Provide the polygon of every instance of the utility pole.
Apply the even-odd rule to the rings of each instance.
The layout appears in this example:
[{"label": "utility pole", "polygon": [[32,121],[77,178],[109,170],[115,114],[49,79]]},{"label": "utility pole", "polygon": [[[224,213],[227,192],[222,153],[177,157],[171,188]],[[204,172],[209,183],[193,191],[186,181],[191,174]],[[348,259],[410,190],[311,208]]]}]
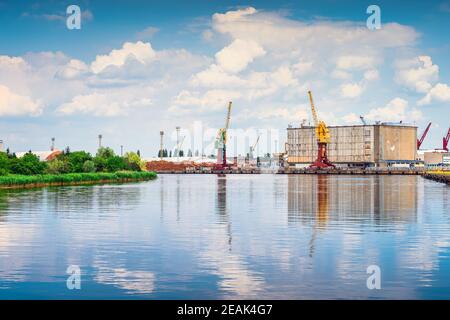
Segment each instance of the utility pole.
[{"label": "utility pole", "polygon": [[177,157],[179,156],[179,152],[178,148],[179,144],[179,138],[180,128],[178,125],[176,128],[177,135],[176,140],[176,147],[175,152],[176,152],[175,156]]},{"label": "utility pole", "polygon": [[120,146],[121,150],[121,157],[123,157],[123,145]]},{"label": "utility pole", "polygon": [[55,147],[55,139],[53,136],[51,139],[51,149],[49,150],[54,151]]},{"label": "utility pole", "polygon": [[163,152],[163,141],[164,131],[160,131],[160,148],[159,157],[162,158],[163,158],[164,155],[163,154],[164,150]]},{"label": "utility pole", "polygon": [[99,145],[99,150],[102,146],[102,138],[103,138],[102,134],[100,134],[98,135]]}]

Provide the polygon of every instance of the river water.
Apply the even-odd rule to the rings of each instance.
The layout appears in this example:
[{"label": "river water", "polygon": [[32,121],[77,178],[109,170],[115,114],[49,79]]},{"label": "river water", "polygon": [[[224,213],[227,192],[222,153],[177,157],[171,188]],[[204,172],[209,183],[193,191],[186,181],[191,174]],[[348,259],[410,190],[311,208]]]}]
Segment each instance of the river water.
[{"label": "river water", "polygon": [[[304,175],[161,175],[154,181],[132,184],[62,187],[15,191],[0,191],[0,299],[88,299],[95,298],[196,299],[268,298],[275,299],[401,299],[450,299],[450,188],[446,185],[426,180],[418,176],[326,176]],[[379,267],[380,289],[369,289],[367,268],[374,265]],[[69,278],[68,269],[80,271],[80,277]],[[73,283],[80,283],[80,289],[73,289]]]}]

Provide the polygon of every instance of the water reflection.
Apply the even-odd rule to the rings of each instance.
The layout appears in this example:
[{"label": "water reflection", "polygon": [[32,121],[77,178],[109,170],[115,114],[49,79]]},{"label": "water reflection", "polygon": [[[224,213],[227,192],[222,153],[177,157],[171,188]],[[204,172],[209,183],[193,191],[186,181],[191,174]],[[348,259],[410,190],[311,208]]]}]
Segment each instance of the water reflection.
[{"label": "water reflection", "polygon": [[417,220],[417,190],[416,177],[382,176],[369,176],[352,178],[341,176],[317,175],[288,176],[288,219],[289,223],[301,222],[314,224],[320,228],[325,227],[328,220],[335,222],[350,221],[350,222],[383,224],[391,222],[411,222]]},{"label": "water reflection", "polygon": [[[418,177],[397,176],[229,175],[225,176],[203,175],[161,175],[157,180],[146,183],[136,184],[50,188],[12,192],[0,192],[0,289],[0,297],[31,298],[35,297],[82,298],[245,298],[393,298],[450,297],[450,217],[448,213],[450,188]],[[78,293],[66,290],[66,269],[69,264],[80,265],[83,276],[82,291]],[[383,273],[383,290],[375,292],[366,289],[366,267],[371,264],[380,265]]]}]

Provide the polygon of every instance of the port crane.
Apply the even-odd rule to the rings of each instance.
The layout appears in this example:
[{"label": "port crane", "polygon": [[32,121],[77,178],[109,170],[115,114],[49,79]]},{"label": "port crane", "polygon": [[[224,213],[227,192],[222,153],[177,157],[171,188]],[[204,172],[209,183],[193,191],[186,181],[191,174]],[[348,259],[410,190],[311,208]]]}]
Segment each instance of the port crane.
[{"label": "port crane", "polygon": [[260,137],[260,136],[259,134],[256,140],[256,141],[253,146],[250,146],[250,156],[249,154],[250,158],[252,158],[253,160],[254,155],[255,154],[253,154],[259,141]]},{"label": "port crane", "polygon": [[421,139],[417,139],[417,150],[419,150],[426,136],[427,135],[432,123],[430,122],[427,126],[420,138]]},{"label": "port crane", "polygon": [[231,117],[231,113],[232,103],[231,100],[228,105],[226,118],[224,127],[220,129],[219,130],[216,138],[215,145],[218,151],[217,158],[217,162],[215,168],[219,170],[225,169],[231,167],[228,163],[227,165],[226,154],[227,134],[227,130],[228,132]]},{"label": "port crane", "polygon": [[327,158],[327,146],[330,142],[330,137],[329,130],[324,121],[319,120],[316,112],[311,91],[308,91],[309,98],[315,127],[315,133],[317,141],[318,147],[318,153],[316,161],[310,165],[310,168],[319,168],[317,169],[335,167]]},{"label": "port crane", "polygon": [[448,151],[449,151],[448,145],[449,147],[450,133],[450,127],[447,132],[447,133],[446,137],[443,137],[443,150]]}]

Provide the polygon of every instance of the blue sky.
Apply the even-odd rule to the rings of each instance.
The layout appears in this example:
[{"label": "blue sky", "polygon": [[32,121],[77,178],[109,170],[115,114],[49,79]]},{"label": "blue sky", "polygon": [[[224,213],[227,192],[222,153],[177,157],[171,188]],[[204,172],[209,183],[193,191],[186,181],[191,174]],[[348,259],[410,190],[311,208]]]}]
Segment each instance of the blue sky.
[{"label": "blue sky", "polygon": [[[370,121],[402,121],[418,125],[420,133],[430,120],[433,126],[424,144],[426,148],[439,147],[443,136],[449,126],[450,80],[450,18],[450,1],[416,1],[406,4],[402,1],[246,1],[78,1],[74,2],[54,1],[0,1],[0,138],[14,151],[47,149],[51,136],[57,137],[57,147],[95,151],[97,133],[103,133],[105,143],[118,150],[121,144],[130,150],[140,149],[145,156],[153,156],[158,150],[159,129],[169,133],[168,147],[173,146],[174,128],[177,124],[189,131],[195,121],[201,121],[203,128],[212,132],[223,123],[226,100],[234,100],[232,127],[237,130],[278,130],[280,145],[287,125],[310,119],[306,90],[312,89],[321,118],[331,124],[359,123],[358,116],[363,115]],[[65,10],[69,4],[78,4],[83,12],[81,30],[67,30]],[[380,5],[382,29],[371,31],[366,28],[366,8],[371,4]],[[198,143],[188,140],[192,149],[199,149]]]}]

